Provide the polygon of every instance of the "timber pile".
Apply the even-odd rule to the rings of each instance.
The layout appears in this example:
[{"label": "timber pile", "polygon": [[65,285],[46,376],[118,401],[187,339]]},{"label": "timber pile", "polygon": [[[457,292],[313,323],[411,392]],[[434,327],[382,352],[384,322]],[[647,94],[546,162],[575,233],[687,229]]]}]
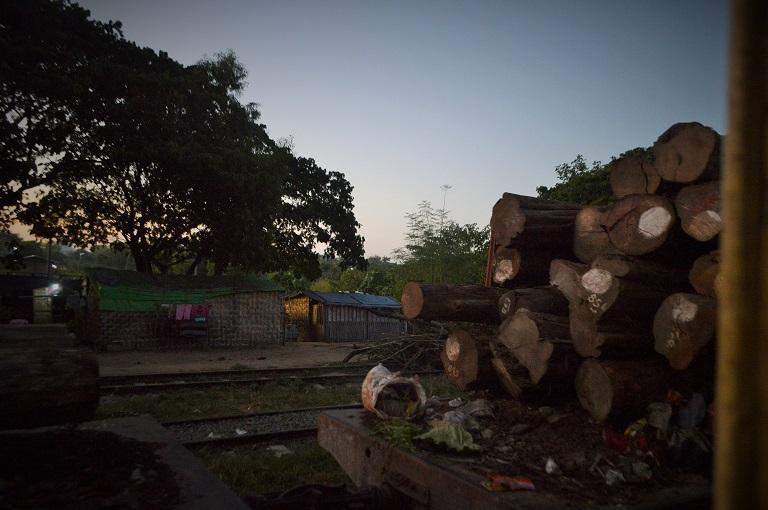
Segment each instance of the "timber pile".
[{"label": "timber pile", "polygon": [[485,335],[467,330],[452,330],[442,345],[441,358],[447,378],[462,389],[501,386],[512,398],[575,397],[596,422],[641,413],[648,404],[665,399],[666,392],[685,380],[686,388],[709,395],[715,378],[711,355],[716,321],[719,254],[715,248],[721,228],[719,184],[721,135],[697,122],[674,124],[657,139],[648,160],[632,157],[615,161],[609,178],[615,201],[607,207],[588,207],[505,193],[492,208],[488,276],[491,287],[441,285],[410,282],[402,295],[403,314],[410,319],[457,321],[498,325],[494,333]]}]

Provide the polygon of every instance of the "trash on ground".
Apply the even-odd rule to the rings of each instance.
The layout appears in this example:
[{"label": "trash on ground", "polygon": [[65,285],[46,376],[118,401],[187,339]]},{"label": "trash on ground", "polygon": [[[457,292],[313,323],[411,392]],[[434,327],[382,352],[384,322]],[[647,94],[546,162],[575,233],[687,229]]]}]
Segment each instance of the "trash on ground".
[{"label": "trash on ground", "polygon": [[557,475],[562,474],[560,468],[557,464],[552,457],[547,457],[545,464],[545,472],[550,475]]},{"label": "trash on ground", "polygon": [[270,451],[275,457],[279,458],[285,455],[289,455],[293,453],[290,449],[283,445],[273,445],[266,448],[266,450]]},{"label": "trash on ground", "polygon": [[449,449],[461,452],[466,450],[471,451],[477,451],[482,448],[474,442],[472,435],[460,426],[449,422],[434,422],[432,428],[427,432],[414,438],[418,440],[428,441],[438,445],[442,445]]},{"label": "trash on ground", "polygon": [[379,363],[378,365],[370,370],[363,381],[361,393],[363,405],[367,410],[384,419],[391,418],[401,418],[409,420],[422,416],[425,409],[426,395],[417,378],[408,378],[400,376],[399,372],[393,373]]},{"label": "trash on ground", "polygon": [[505,491],[535,491],[535,486],[532,480],[526,477],[520,476],[511,477],[509,476],[497,474],[490,474],[487,476],[488,480],[482,483],[483,487],[490,491],[498,492]]}]

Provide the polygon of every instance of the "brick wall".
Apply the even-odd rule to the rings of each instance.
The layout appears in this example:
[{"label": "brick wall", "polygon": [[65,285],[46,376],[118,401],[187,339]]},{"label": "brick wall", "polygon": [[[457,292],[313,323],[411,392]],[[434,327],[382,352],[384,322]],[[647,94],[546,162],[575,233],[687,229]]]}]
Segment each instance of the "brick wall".
[{"label": "brick wall", "polygon": [[208,338],[172,338],[163,333],[163,320],[157,318],[155,312],[127,312],[99,311],[95,300],[89,300],[88,321],[87,329],[91,340],[98,347],[109,350],[171,348],[181,349],[192,348],[242,347],[281,343],[283,338],[283,296],[279,293],[250,293],[226,296],[213,299],[209,303],[209,325]]}]

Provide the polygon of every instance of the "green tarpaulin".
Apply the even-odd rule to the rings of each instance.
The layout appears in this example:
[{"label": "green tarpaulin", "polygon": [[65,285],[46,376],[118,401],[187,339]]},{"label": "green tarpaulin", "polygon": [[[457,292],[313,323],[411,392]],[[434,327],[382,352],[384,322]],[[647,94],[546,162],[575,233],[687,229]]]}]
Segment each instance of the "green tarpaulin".
[{"label": "green tarpaulin", "polygon": [[215,277],[172,275],[147,275],[130,271],[122,271],[97,268],[88,271],[89,281],[99,295],[99,309],[103,311],[146,312],[155,311],[158,304],[202,304],[218,297],[242,293],[265,292],[284,292],[283,288],[264,277],[232,276]]}]

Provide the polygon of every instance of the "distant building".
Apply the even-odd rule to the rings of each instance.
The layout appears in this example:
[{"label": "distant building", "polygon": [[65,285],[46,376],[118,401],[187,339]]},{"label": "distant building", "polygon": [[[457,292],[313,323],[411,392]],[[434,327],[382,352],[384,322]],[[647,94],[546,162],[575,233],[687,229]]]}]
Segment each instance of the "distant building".
[{"label": "distant building", "polygon": [[394,298],[363,293],[328,293],[305,291],[286,298],[285,309],[289,322],[297,327],[299,341],[323,341],[334,342],[375,340],[384,336],[402,334],[406,332],[407,322],[398,317],[400,310],[400,303]]},{"label": "distant building", "polygon": [[243,276],[212,276],[156,275],[100,268],[87,269],[87,316],[86,337],[98,348],[105,350],[175,348],[243,347],[282,343],[284,339],[283,301],[285,290],[267,278]]},{"label": "distant building", "polygon": [[47,277],[43,275],[19,274],[0,274],[0,323],[5,324],[15,321],[25,321],[31,324],[39,324],[55,322],[60,323],[65,323],[74,319],[80,307],[80,300],[82,285],[82,280],[78,278],[61,278],[57,276]]}]

